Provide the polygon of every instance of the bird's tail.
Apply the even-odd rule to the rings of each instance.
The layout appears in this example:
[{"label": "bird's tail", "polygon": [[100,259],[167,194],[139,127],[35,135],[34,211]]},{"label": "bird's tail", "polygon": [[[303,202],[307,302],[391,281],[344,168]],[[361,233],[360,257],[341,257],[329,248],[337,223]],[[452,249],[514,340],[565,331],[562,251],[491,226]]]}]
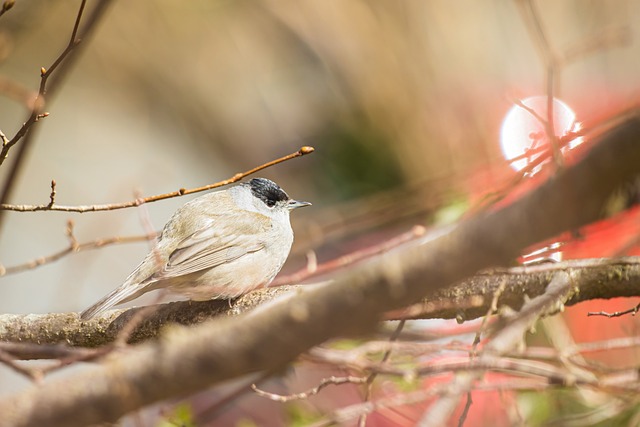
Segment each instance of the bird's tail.
[{"label": "bird's tail", "polygon": [[130,283],[129,281],[125,281],[125,283],[108,294],[80,314],[80,320],[87,320],[108,309],[118,304],[132,300],[143,294],[146,290],[144,285],[137,283]]}]

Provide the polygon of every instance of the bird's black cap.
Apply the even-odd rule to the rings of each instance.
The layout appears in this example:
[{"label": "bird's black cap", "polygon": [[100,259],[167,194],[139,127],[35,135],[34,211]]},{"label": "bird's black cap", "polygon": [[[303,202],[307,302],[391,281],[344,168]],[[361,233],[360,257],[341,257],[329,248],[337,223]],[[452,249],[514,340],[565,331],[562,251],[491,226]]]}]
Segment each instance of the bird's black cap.
[{"label": "bird's black cap", "polygon": [[255,197],[263,201],[267,206],[272,207],[278,202],[287,201],[289,197],[277,184],[270,180],[263,178],[252,178],[248,184],[254,197]]}]

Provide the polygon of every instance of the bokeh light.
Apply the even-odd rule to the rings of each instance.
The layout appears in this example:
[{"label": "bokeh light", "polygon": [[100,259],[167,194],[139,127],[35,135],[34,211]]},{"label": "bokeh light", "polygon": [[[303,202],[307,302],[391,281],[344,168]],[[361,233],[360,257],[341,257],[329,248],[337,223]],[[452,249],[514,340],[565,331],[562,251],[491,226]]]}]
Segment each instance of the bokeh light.
[{"label": "bokeh light", "polygon": [[[516,170],[521,170],[538,157],[549,144],[544,124],[530,112],[518,105],[514,105],[508,112],[505,117],[501,128],[500,139],[501,148],[504,156],[507,161],[518,158],[510,163],[512,168]],[[553,103],[553,117],[555,134],[560,137],[571,131],[579,130],[579,125],[576,121],[576,116],[573,110],[561,100],[554,98]],[[546,120],[547,116],[547,96],[535,96],[523,99],[522,104],[534,111],[537,115]],[[582,142],[582,138],[577,138],[567,145],[564,150],[571,149]],[[532,172],[536,172],[540,167],[536,167]]]}]

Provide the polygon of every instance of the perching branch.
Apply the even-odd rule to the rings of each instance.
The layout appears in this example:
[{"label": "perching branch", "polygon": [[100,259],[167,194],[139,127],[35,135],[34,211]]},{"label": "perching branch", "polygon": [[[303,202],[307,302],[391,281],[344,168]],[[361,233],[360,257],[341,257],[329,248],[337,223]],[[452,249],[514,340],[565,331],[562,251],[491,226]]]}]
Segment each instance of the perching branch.
[{"label": "perching branch", "polygon": [[[619,259],[586,259],[528,267],[519,267],[481,272],[450,287],[439,290],[424,301],[399,310],[387,312],[384,317],[388,319],[446,318],[450,319],[469,320],[484,316],[491,308],[495,293],[500,292],[498,307],[509,307],[514,310],[520,310],[526,300],[543,294],[556,272],[565,272],[576,277],[574,287],[579,290],[563,303],[569,306],[588,300],[640,296],[640,257],[629,257]],[[81,322],[76,313],[53,313],[38,315],[0,315],[0,342],[53,344],[64,343],[76,347],[96,347],[110,344],[139,309],[117,309],[105,312],[88,321]],[[139,342],[156,337],[161,328],[171,323],[186,325],[201,323],[207,319],[223,316],[237,316],[274,300],[288,293],[302,292],[316,285],[282,286],[254,291],[233,301],[177,302],[159,305],[157,310],[132,333],[129,342]],[[25,358],[32,357],[29,351]]]}]

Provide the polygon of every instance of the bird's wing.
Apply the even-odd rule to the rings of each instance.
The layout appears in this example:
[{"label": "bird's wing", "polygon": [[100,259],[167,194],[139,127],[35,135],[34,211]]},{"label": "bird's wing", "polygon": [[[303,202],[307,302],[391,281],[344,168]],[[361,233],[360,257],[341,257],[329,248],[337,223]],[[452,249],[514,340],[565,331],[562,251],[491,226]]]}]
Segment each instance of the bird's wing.
[{"label": "bird's wing", "polygon": [[265,235],[268,230],[268,220],[265,216],[255,213],[248,214],[244,213],[242,219],[236,219],[229,225],[233,228],[232,232],[221,225],[222,221],[229,220],[220,218],[207,227],[199,230],[182,240],[169,256],[168,260],[163,270],[154,276],[155,279],[163,279],[180,276],[212,268],[237,259],[249,253],[256,252],[264,248],[266,242],[258,237]]}]

